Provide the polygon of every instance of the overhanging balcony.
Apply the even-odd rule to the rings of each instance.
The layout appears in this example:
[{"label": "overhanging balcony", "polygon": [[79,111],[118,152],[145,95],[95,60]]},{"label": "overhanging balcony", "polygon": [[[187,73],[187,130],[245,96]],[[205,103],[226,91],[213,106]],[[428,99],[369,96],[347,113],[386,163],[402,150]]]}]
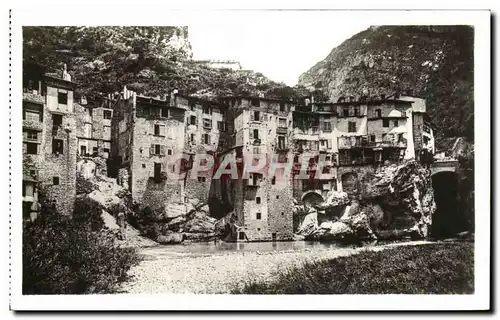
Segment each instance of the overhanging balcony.
[{"label": "overhanging balcony", "polygon": [[24,92],[23,95],[23,101],[25,101],[43,105],[45,102],[45,97],[39,94],[36,94],[32,92]]},{"label": "overhanging balcony", "polygon": [[276,129],[277,134],[287,134],[288,132],[288,128],[286,127],[277,127],[277,131]]}]

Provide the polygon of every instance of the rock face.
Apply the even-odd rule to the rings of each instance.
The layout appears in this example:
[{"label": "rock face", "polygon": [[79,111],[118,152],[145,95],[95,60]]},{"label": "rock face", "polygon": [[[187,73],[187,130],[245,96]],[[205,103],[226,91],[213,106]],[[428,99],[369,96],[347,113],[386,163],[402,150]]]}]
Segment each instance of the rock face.
[{"label": "rock face", "polygon": [[[474,37],[472,28],[465,26],[382,26],[370,28],[355,35],[332,50],[326,58],[301,75],[298,83],[310,89],[319,89],[335,101],[341,96],[374,96],[382,94],[390,95],[399,90],[412,90],[414,95],[426,99],[429,114],[435,125],[440,129],[438,143],[441,137],[466,136],[472,140],[474,131],[473,100],[473,47]],[[466,114],[467,116],[457,118],[456,114]]]},{"label": "rock face", "polygon": [[[421,239],[429,236],[432,215],[436,209],[433,197],[433,191],[429,171],[421,166],[415,161],[409,161],[399,166],[382,167],[377,173],[364,176],[362,191],[358,200],[350,200],[341,193],[332,193],[325,202],[317,206],[321,211],[317,212],[316,208],[305,209],[301,206],[295,206],[294,214],[301,218],[296,234],[312,240],[366,241],[380,239],[397,239],[408,237],[415,239]],[[342,212],[340,217],[328,215],[335,207]]]}]

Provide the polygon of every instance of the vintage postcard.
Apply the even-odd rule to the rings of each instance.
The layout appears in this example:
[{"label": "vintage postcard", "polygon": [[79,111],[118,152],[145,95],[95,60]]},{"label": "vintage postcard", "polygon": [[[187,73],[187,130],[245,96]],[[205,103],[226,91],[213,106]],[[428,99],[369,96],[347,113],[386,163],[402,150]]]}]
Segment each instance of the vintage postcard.
[{"label": "vintage postcard", "polygon": [[48,8],[25,8],[11,11],[12,172],[11,191],[12,310],[489,310],[490,304],[489,114],[490,110],[490,11],[187,10],[115,7],[112,11],[83,8],[77,12],[62,7],[55,10]]}]

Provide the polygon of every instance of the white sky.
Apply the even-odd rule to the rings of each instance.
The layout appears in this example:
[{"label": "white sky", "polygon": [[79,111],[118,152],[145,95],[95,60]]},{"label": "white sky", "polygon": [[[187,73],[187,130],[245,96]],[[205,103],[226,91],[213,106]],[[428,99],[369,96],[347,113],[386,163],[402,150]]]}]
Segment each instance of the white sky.
[{"label": "white sky", "polygon": [[213,59],[218,60],[234,60],[239,61],[244,69],[249,69],[262,73],[272,80],[284,82],[288,85],[292,86],[296,84],[300,75],[328,55],[331,50],[355,34],[371,26],[361,21],[346,21],[340,12],[323,14],[314,13],[314,19],[308,19],[303,12],[298,15],[282,12],[278,15],[274,14],[260,13],[256,18],[249,22],[238,19],[214,22],[209,24],[189,25],[189,38],[193,51],[193,58],[197,60]]}]

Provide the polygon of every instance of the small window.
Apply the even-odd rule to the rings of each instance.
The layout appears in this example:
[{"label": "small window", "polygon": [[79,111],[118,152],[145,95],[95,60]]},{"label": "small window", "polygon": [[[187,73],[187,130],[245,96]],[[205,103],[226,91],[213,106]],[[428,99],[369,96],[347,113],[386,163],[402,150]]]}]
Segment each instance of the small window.
[{"label": "small window", "polygon": [[27,131],[27,139],[30,140],[36,140],[34,141],[38,140],[38,135],[37,131]]},{"label": "small window", "polygon": [[206,177],[198,177],[197,180],[198,178],[198,182],[206,182]]},{"label": "small window", "polygon": [[190,136],[190,142],[194,142],[195,140],[195,136],[196,135],[192,134]]},{"label": "small window", "polygon": [[258,111],[254,111],[254,121],[260,121],[260,112]]},{"label": "small window", "polygon": [[192,116],[194,115],[190,116],[190,125],[196,125],[196,116]]},{"label": "small window", "polygon": [[389,127],[389,120],[387,119],[383,119],[383,127]]},{"label": "small window", "polygon": [[343,111],[343,117],[348,117],[349,115],[349,109],[348,108],[344,108]]},{"label": "small window", "polygon": [[226,130],[225,126],[225,122],[221,121],[218,121],[217,124],[218,130],[222,132],[225,132]]},{"label": "small window", "polygon": [[260,105],[260,101],[257,99],[252,99],[251,101],[251,105],[255,107],[259,107]]},{"label": "small window", "polygon": [[275,185],[276,183],[276,177],[273,177],[271,181],[272,185]]},{"label": "small window", "polygon": [[287,119],[285,118],[279,118],[279,122],[278,126],[281,128],[286,128],[287,126]]},{"label": "small window", "polygon": [[190,110],[193,111],[195,110],[196,102],[194,100],[190,100],[189,103]]},{"label": "small window", "polygon": [[210,144],[210,135],[208,134],[204,134],[204,143],[206,144]]},{"label": "small window", "polygon": [[398,120],[395,120],[394,123],[394,127],[398,127],[399,125],[399,124]]},{"label": "small window", "polygon": [[104,110],[103,113],[104,119],[111,119],[112,117],[112,111],[108,110]]},{"label": "small window", "polygon": [[356,116],[356,117],[360,115],[360,111],[359,107],[355,107],[354,110],[354,116]]},{"label": "small window", "polygon": [[53,125],[55,127],[61,127],[63,122],[63,116],[58,114],[54,114],[52,115]]},{"label": "small window", "polygon": [[52,142],[52,153],[55,154],[62,154],[63,152],[63,140],[59,139],[53,139]]},{"label": "small window", "polygon": [[161,146],[159,145],[154,145],[155,150],[155,154],[158,155],[161,153]]},{"label": "small window", "polygon": [[243,232],[239,232],[239,236],[238,234],[239,240],[244,240],[245,238],[245,233]]},{"label": "small window", "polygon": [[103,151],[105,153],[109,153],[110,151],[110,149],[108,148],[104,148]]},{"label": "small window", "polygon": [[208,114],[210,114],[211,116],[212,112],[212,108],[209,106],[204,106],[203,109],[203,113]]},{"label": "small window", "polygon": [[154,135],[160,135],[160,126],[158,125],[154,125]]},{"label": "small window", "polygon": [[68,98],[68,94],[65,92],[58,92],[58,104],[67,105]]},{"label": "small window", "polygon": [[55,176],[53,178],[53,185],[59,185],[59,181],[60,183],[59,178],[60,177]]},{"label": "small window", "polygon": [[172,150],[170,149],[168,149],[167,152],[168,155],[172,155]]},{"label": "small window", "polygon": [[261,220],[261,213],[259,212],[256,213],[256,218],[257,220]]},{"label": "small window", "polygon": [[253,138],[255,139],[259,139],[259,130],[257,129],[253,129]]},{"label": "small window", "polygon": [[280,102],[280,104],[279,108],[280,112],[282,112],[286,111],[285,103],[284,102]]},{"label": "small window", "polygon": [[261,198],[260,197],[256,197],[256,204],[260,204],[261,202]]},{"label": "small window", "polygon": [[80,146],[80,154],[82,155],[86,155],[87,151],[86,153],[86,146],[82,146],[84,145]]},{"label": "small window", "polygon": [[376,140],[376,136],[374,135],[370,135],[370,140],[371,142],[375,142]]},{"label": "small window", "polygon": [[356,122],[352,121],[349,121],[348,124],[348,132],[356,132]]},{"label": "small window", "polygon": [[279,199],[279,195],[276,195],[276,199]]},{"label": "small window", "polygon": [[381,118],[382,116],[381,109],[377,109],[375,110],[376,116],[377,118]]},{"label": "small window", "polygon": [[284,212],[281,212],[282,217],[284,214]]},{"label": "small window", "polygon": [[38,154],[38,145],[35,143],[26,143],[26,153],[29,154]]},{"label": "small window", "polygon": [[95,156],[98,152],[98,148],[97,147],[93,147],[93,153]]},{"label": "small window", "polygon": [[142,164],[142,168],[146,168],[146,164]]},{"label": "small window", "polygon": [[213,128],[212,127],[212,120],[210,119],[203,119],[203,127],[209,129]]}]

